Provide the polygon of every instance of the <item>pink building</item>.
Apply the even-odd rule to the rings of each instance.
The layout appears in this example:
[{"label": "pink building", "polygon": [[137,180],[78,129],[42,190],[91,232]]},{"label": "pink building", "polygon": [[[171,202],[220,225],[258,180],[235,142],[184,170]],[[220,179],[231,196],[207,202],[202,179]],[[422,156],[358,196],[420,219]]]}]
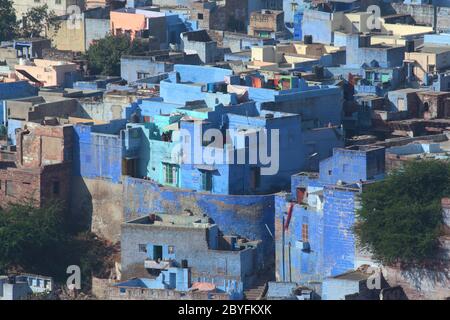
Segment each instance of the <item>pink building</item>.
[{"label": "pink building", "polygon": [[55,86],[63,86],[65,82],[66,76],[69,73],[74,73],[78,71],[78,66],[74,63],[62,61],[56,61],[40,59],[34,59],[33,62],[22,60],[20,64],[15,66],[16,74],[17,77],[22,80],[27,80],[44,87]]},{"label": "pink building", "polygon": [[149,31],[152,27],[157,28],[166,32],[166,15],[156,10],[160,10],[156,7],[149,7],[144,9],[127,8],[123,8],[115,11],[111,11],[110,16],[110,23],[111,33],[114,35],[127,34],[133,39],[137,37],[147,37],[151,35]]}]

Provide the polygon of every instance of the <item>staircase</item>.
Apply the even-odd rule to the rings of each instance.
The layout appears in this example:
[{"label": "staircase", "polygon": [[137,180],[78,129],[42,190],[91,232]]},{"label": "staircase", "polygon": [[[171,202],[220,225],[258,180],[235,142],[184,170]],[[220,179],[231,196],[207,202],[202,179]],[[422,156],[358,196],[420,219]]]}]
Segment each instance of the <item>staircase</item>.
[{"label": "staircase", "polygon": [[266,294],[267,288],[267,279],[262,279],[264,280],[258,280],[255,284],[255,285],[248,289],[244,290],[244,299],[247,300],[261,300],[262,297]]}]

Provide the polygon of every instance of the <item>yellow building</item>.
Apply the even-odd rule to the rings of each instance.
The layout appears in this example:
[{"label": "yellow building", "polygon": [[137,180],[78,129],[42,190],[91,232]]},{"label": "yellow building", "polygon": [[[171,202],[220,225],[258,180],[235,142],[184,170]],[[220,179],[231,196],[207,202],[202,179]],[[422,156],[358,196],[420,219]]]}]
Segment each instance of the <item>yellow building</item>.
[{"label": "yellow building", "polygon": [[98,7],[86,11],[81,15],[65,18],[59,26],[58,31],[50,30],[49,33],[49,37],[52,41],[52,45],[59,50],[65,50],[84,53],[88,50],[90,45],[96,40],[103,38],[110,32],[110,13],[109,8]]}]

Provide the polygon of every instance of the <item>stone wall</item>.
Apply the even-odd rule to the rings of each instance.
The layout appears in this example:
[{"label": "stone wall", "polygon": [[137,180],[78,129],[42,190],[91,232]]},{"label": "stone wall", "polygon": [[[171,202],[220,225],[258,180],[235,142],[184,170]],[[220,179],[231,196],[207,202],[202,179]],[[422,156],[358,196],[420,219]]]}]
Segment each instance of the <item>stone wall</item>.
[{"label": "stone wall", "polygon": [[81,226],[89,226],[91,231],[112,242],[116,242],[120,240],[120,225],[123,221],[122,184],[116,184],[106,180],[96,179],[91,179],[79,177],[73,177],[72,186],[72,199],[71,212],[77,223]]}]

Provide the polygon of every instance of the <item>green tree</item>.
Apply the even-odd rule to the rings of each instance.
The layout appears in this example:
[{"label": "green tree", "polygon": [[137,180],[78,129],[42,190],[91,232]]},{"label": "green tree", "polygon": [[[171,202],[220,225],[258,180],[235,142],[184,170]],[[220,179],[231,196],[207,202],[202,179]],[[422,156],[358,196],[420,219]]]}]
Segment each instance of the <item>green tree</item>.
[{"label": "green tree", "polygon": [[105,241],[100,239],[90,232],[74,233],[69,225],[64,208],[59,202],[53,202],[41,208],[36,208],[31,204],[12,204],[4,209],[0,209],[0,274],[19,271],[27,272],[51,276],[58,282],[64,284],[67,278],[66,270],[69,265],[78,265],[81,270],[82,292],[90,289],[92,275],[103,276],[112,266],[111,256],[116,254],[116,249]]},{"label": "green tree", "polygon": [[15,35],[15,31],[17,24],[15,11],[12,5],[12,0],[0,0],[0,41],[4,41],[13,39]]},{"label": "green tree", "polygon": [[148,50],[148,47],[139,40],[130,40],[129,36],[123,35],[116,36],[112,35],[109,35],[104,38],[97,41],[88,48],[87,55],[89,69],[92,74],[98,74],[110,76],[120,76],[120,60],[122,55],[133,54],[140,54]]},{"label": "green tree", "polygon": [[0,212],[0,269],[4,271],[12,269],[22,269],[31,272],[44,272],[47,274],[54,274],[58,271],[53,268],[60,259],[60,256],[65,254],[62,250],[68,239],[64,231],[65,230],[60,205],[56,203],[44,208],[36,208],[30,203],[21,205],[13,205],[5,209]]},{"label": "green tree", "polygon": [[27,11],[25,15],[20,22],[22,26],[19,29],[19,33],[21,36],[26,38],[31,37],[38,37],[42,36],[47,37],[48,35],[48,30],[53,29],[56,33],[60,27],[61,21],[52,9],[50,11],[46,3],[44,5],[32,8]]},{"label": "green tree", "polygon": [[375,259],[385,264],[392,264],[399,263],[404,266],[410,265],[424,264],[433,259],[440,248],[438,239],[443,221],[442,211],[440,202],[442,198],[450,195],[450,167],[448,163],[432,160],[427,161],[413,161],[407,164],[403,169],[395,171],[384,180],[367,186],[362,195],[362,207],[359,211],[355,231],[361,247],[373,253]]}]

